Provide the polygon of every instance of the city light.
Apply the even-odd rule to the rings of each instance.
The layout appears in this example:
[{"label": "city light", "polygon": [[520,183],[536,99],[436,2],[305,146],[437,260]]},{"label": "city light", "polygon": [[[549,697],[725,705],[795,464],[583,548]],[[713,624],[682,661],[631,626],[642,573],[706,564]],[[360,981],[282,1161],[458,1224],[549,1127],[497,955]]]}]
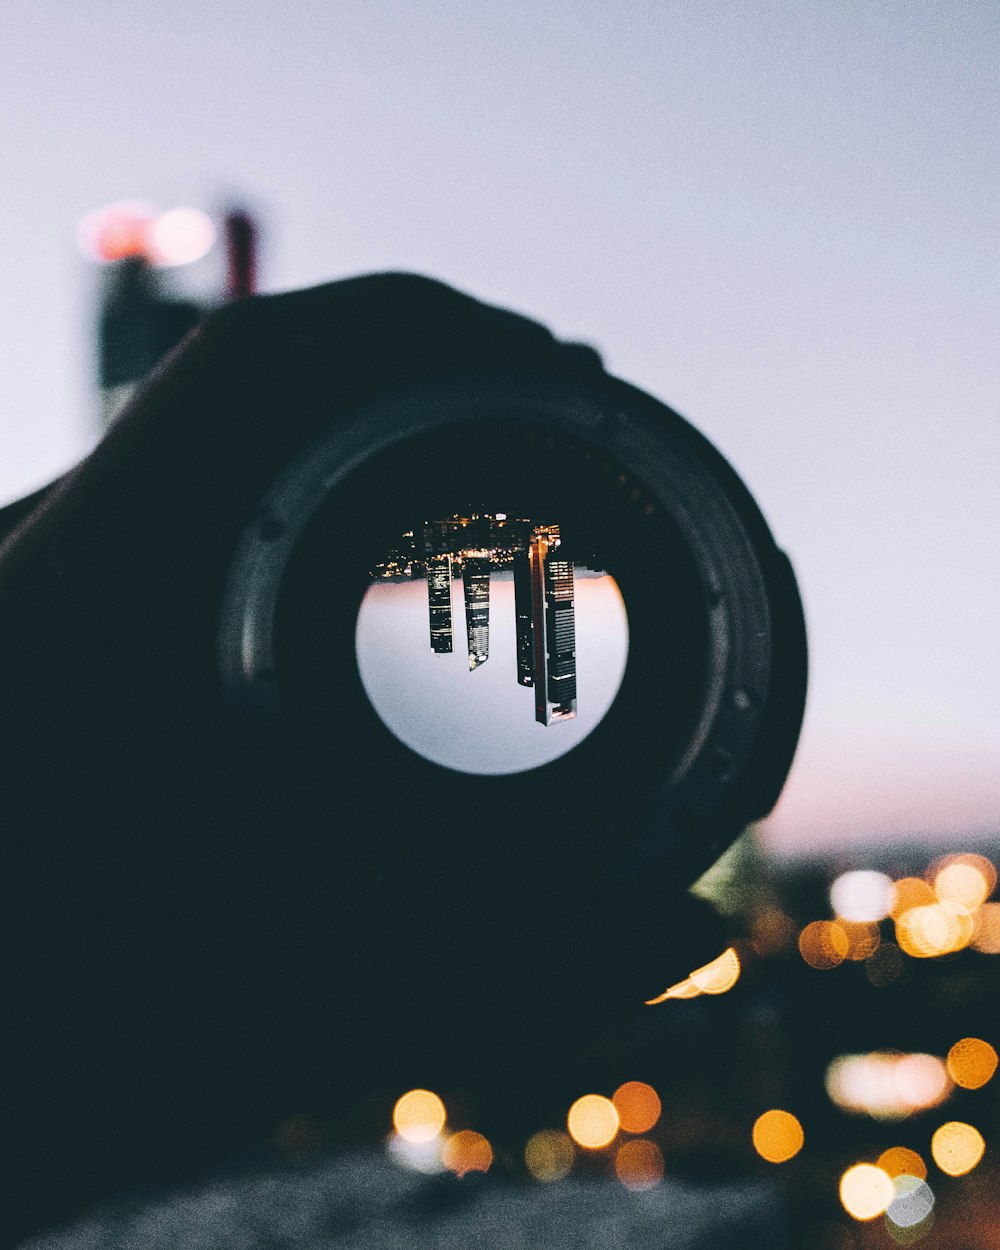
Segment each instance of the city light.
[{"label": "city light", "polygon": [[715,995],[726,992],[735,985],[740,975],[740,960],[734,947],[729,947],[714,960],[689,974],[689,979],[702,993]]},{"label": "city light", "polygon": [[847,938],[846,960],[859,962],[869,959],[879,947],[881,939],[877,923],[863,921],[852,921],[840,919],[837,923]]},{"label": "city light", "polygon": [[766,1161],[777,1164],[786,1162],[799,1153],[804,1143],[804,1134],[800,1121],[791,1113],[777,1108],[764,1112],[755,1122],[752,1131],[752,1139],[755,1150]]},{"label": "city light", "polygon": [[936,896],[930,885],[923,878],[907,877],[895,882],[892,889],[892,897],[889,915],[896,920],[905,912],[915,907],[932,904],[936,901]]},{"label": "city light", "polygon": [[462,1130],[447,1139],[443,1145],[441,1157],[445,1167],[460,1177],[472,1172],[487,1172],[493,1161],[493,1150],[488,1140],[480,1133],[470,1130]]},{"label": "city light", "polygon": [[921,1156],[915,1151],[906,1147],[894,1146],[884,1151],[877,1161],[877,1165],[893,1179],[906,1175],[926,1180],[927,1172],[927,1167]]},{"label": "city light", "polygon": [[575,1157],[575,1151],[571,1140],[567,1135],[556,1130],[542,1130],[531,1137],[525,1147],[524,1154],[525,1164],[530,1174],[538,1181],[546,1183],[562,1179],[571,1171]]},{"label": "city light", "polygon": [[883,873],[867,870],[845,872],[835,879],[830,890],[831,906],[839,919],[856,922],[877,922],[888,916],[893,903],[893,884],[890,878]]},{"label": "city light", "polygon": [[997,875],[993,864],[983,856],[971,854],[956,854],[947,856],[933,865],[929,873],[936,896],[944,904],[961,911],[972,913],[989,898],[996,885]]},{"label": "city light", "polygon": [[957,911],[940,903],[932,903],[911,908],[902,913],[896,920],[896,938],[899,945],[905,952],[915,958],[933,958],[954,952],[968,945],[972,940],[975,930],[975,922],[972,915],[963,911]]},{"label": "city light", "polygon": [[826,1088],[831,1101],[845,1111],[865,1114],[877,1119],[900,1119],[938,1105],[951,1093],[952,1085],[944,1063],[940,1058],[923,1053],[901,1054],[893,1052],[875,1052],[866,1054],[840,1056],[831,1062],[826,1073]]},{"label": "city light", "polygon": [[941,1125],[933,1135],[931,1145],[932,1156],[939,1169],[952,1177],[964,1175],[977,1166],[985,1150],[984,1137],[972,1126],[964,1122],[952,1121]]},{"label": "city light", "polygon": [[634,1192],[641,1192],[652,1188],[659,1184],[664,1174],[664,1163],[662,1153],[656,1143],[646,1139],[633,1139],[623,1143],[616,1152],[614,1165],[617,1177],[626,1188]]},{"label": "city light", "polygon": [[966,1089],[979,1089],[993,1077],[998,1065],[998,1055],[993,1046],[981,1039],[968,1037],[956,1042],[949,1051],[946,1061],[949,1074],[956,1084]]},{"label": "city light", "polygon": [[189,208],[178,208],[157,216],[149,225],[148,257],[153,264],[164,267],[174,267],[194,262],[205,256],[211,250],[216,238],[215,226],[209,216],[200,210]]},{"label": "city light", "polygon": [[604,1148],[613,1141],[619,1130],[618,1112],[610,1099],[596,1094],[588,1094],[575,1101],[568,1112],[567,1125],[570,1136],[581,1147],[592,1150]]},{"label": "city light", "polygon": [[867,1221],[884,1214],[896,1196],[893,1180],[879,1167],[869,1164],[859,1164],[850,1168],[843,1174],[840,1184],[840,1199],[846,1211],[856,1220]]},{"label": "city light", "polygon": [[671,986],[661,994],[654,998],[646,1001],[645,1005],[657,1005],[670,999],[683,999],[696,997],[702,994],[720,994],[726,992],[734,986],[739,978],[741,969],[740,961],[735,948],[730,947],[709,963],[690,973],[686,979]]},{"label": "city light", "polygon": [[414,1089],[403,1095],[395,1105],[393,1113],[393,1124],[398,1135],[407,1141],[417,1143],[430,1141],[439,1135],[445,1125],[446,1115],[444,1104],[436,1094],[424,1089]]},{"label": "city light", "polygon": [[935,1201],[934,1195],[930,1187],[923,1178],[904,1174],[893,1178],[894,1197],[887,1208],[885,1214],[887,1222],[897,1229],[914,1230],[922,1226],[926,1229],[929,1225]]},{"label": "city light", "polygon": [[971,946],[980,953],[995,955],[1000,953],[1000,903],[992,902],[986,902],[979,910],[976,916],[975,928]]},{"label": "city light", "polygon": [[216,229],[210,217],[202,211],[183,206],[159,214],[152,204],[139,200],[127,200],[113,203],[90,213],[81,221],[77,231],[78,244],[86,257],[98,263],[113,263],[132,258],[140,258],[157,267],[174,267],[199,260],[211,250],[216,238]]},{"label": "city light", "polygon": [[442,1140],[440,1136],[421,1141],[409,1141],[396,1133],[392,1133],[387,1142],[387,1149],[390,1156],[397,1164],[411,1170],[428,1175],[440,1174],[444,1169],[442,1159]]},{"label": "city light", "polygon": [[815,921],[805,926],[799,936],[799,949],[803,959],[812,967],[819,970],[826,970],[836,967],[844,961],[851,945],[844,929],[839,923],[832,921]]},{"label": "city light", "polygon": [[621,1128],[625,1131],[634,1134],[642,1134],[653,1128],[658,1121],[661,1113],[661,1101],[654,1087],[640,1081],[629,1081],[620,1086],[612,1096],[612,1102],[618,1114]]}]

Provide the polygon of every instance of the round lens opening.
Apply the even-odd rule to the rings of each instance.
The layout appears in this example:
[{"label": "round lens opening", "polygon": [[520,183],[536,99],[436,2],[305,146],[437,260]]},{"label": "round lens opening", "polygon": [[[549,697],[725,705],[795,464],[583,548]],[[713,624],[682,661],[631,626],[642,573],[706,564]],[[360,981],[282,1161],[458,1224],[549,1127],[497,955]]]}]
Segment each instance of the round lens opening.
[{"label": "round lens opening", "polygon": [[577,549],[556,518],[525,516],[503,511],[472,511],[413,521],[381,554],[359,608],[355,638],[358,668],[366,694],[383,722],[400,741],[432,762],[461,772],[498,775],[526,771],[559,758],[581,742],[596,728],[614,702],[624,674],[628,649],[628,622],[621,592],[596,552]]}]

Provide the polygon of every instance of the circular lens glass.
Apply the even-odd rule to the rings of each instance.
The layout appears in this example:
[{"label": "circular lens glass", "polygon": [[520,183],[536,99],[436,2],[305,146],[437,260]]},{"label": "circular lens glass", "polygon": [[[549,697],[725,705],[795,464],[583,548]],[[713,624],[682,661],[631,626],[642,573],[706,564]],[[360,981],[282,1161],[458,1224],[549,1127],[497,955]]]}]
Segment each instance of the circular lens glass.
[{"label": "circular lens glass", "polygon": [[358,665],[365,692],[384,723],[403,743],[435,763],[466,773],[507,774],[527,770],[559,758],[589,735],[612,705],[624,674],[628,648],[628,624],[621,591],[596,554],[582,549],[555,519],[476,511],[414,522],[380,555],[359,609],[355,639]]}]

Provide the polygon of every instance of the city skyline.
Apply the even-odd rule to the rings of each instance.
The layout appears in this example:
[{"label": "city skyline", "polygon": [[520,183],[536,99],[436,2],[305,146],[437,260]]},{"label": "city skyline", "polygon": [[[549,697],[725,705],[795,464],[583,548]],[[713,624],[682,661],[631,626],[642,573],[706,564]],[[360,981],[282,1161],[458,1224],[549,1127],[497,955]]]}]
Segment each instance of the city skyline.
[{"label": "city skyline", "polygon": [[516,684],[534,690],[535,720],[545,726],[577,717],[575,582],[573,561],[563,552],[560,526],[499,512],[449,516],[406,529],[371,572],[373,581],[426,577],[429,644],[436,656],[454,652],[452,583],[460,575],[462,583],[469,673],[477,671],[490,657],[491,578],[494,571],[512,570],[514,581],[514,611],[516,631],[515,666]]}]

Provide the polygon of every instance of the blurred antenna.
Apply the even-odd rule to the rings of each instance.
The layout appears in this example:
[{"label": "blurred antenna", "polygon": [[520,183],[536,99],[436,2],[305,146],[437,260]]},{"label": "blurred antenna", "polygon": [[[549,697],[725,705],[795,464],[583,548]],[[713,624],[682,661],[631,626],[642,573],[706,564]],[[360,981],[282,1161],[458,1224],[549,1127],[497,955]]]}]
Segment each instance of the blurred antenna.
[{"label": "blurred antenna", "polygon": [[257,278],[257,229],[255,221],[244,209],[233,209],[227,213],[224,222],[224,235],[227,258],[227,293],[229,301],[238,301],[255,293]]}]

